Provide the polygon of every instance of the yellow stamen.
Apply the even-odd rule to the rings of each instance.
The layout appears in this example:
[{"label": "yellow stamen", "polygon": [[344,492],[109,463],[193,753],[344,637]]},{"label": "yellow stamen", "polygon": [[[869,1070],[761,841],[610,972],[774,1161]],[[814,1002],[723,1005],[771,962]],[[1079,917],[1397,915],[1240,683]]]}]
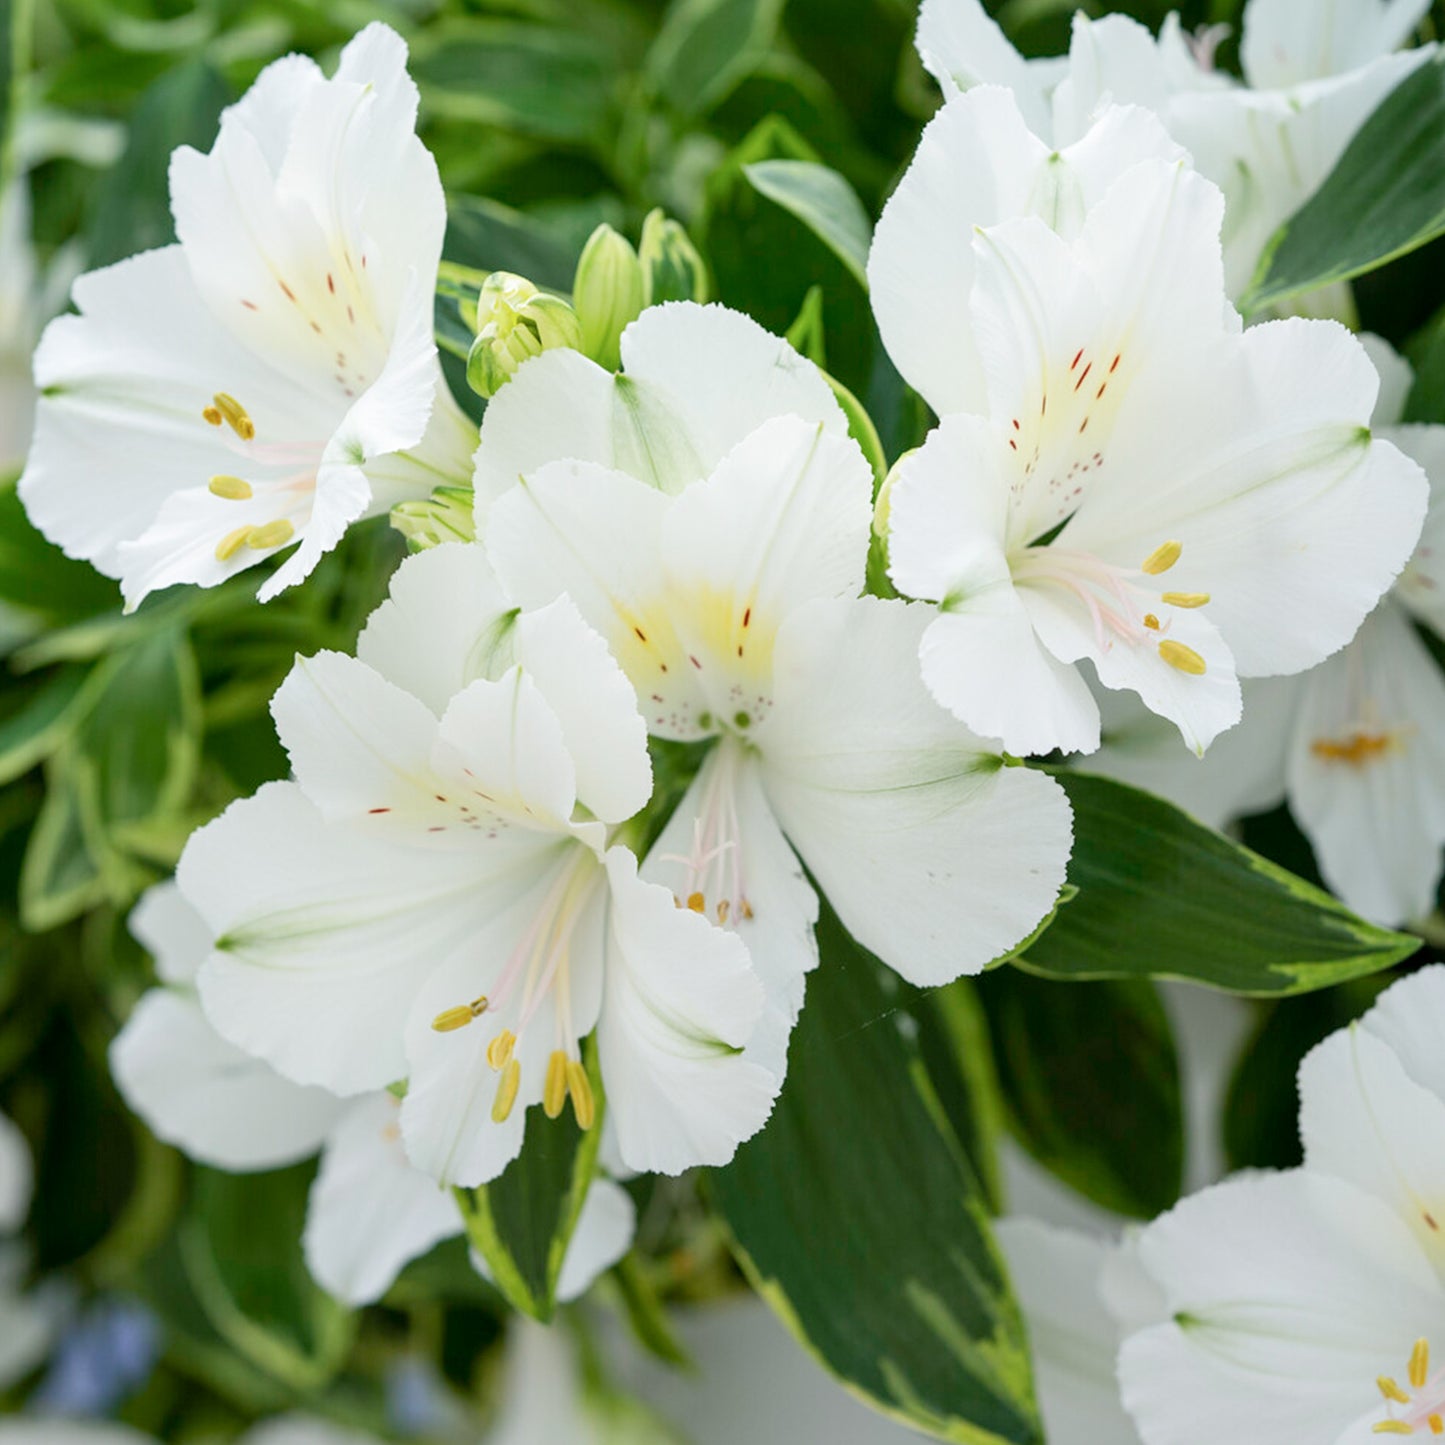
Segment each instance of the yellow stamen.
[{"label": "yellow stamen", "polygon": [[1412,1349],[1409,1365],[1409,1379],[1412,1386],[1418,1390],[1425,1385],[1429,1371],[1430,1348],[1427,1339],[1419,1338]]},{"label": "yellow stamen", "polygon": [[1427,1420],[1431,1433],[1437,1436],[1445,1434],[1445,1420],[1439,1413],[1432,1413]]},{"label": "yellow stamen", "polygon": [[578,1060],[568,1060],[566,1067],[567,1084],[572,1098],[574,1114],[580,1128],[585,1131],[591,1128],[595,1120],[595,1102],[588,1076],[584,1067]]},{"label": "yellow stamen", "polygon": [[1189,675],[1203,675],[1207,669],[1205,660],[1194,650],[1186,645],[1171,639],[1166,639],[1158,644],[1159,655],[1168,664],[1178,670]]},{"label": "yellow stamen", "polygon": [[1142,570],[1148,575],[1158,575],[1166,572],[1178,561],[1182,551],[1182,544],[1176,540],[1168,540],[1155,549],[1142,564]]},{"label": "yellow stamen", "polygon": [[730,911],[730,901],[725,898],[720,900],[717,906],[717,917],[719,924],[726,924]]},{"label": "yellow stamen", "polygon": [[236,500],[247,500],[253,496],[253,487],[242,478],[223,474],[214,476],[210,479],[209,490],[212,494],[225,499]]},{"label": "yellow stamen", "polygon": [[[255,426],[245,409],[235,398],[225,393],[217,393],[213,395],[214,409],[231,427],[242,440],[247,441],[254,439],[255,433]],[[209,421],[212,408],[207,408],[203,414]]]},{"label": "yellow stamen", "polygon": [[486,1053],[487,1062],[494,1071],[500,1071],[508,1065],[512,1058],[516,1037],[512,1031],[504,1029],[489,1042]]},{"label": "yellow stamen", "polygon": [[257,550],[263,550],[281,546],[290,540],[294,534],[294,526],[288,519],[281,518],[260,526],[249,529],[246,539],[246,545]]},{"label": "yellow stamen", "polygon": [[218,427],[222,425],[223,421],[223,416],[219,409],[213,406],[208,406],[203,409],[202,414],[203,418],[208,424]]},{"label": "yellow stamen", "polygon": [[1193,609],[1205,606],[1211,599],[1210,594],[1205,592],[1194,593],[1172,592],[1164,592],[1161,599],[1165,604],[1186,609]]},{"label": "yellow stamen", "polygon": [[703,913],[706,911],[706,907],[704,895],[700,892],[695,891],[689,894],[687,901],[687,907],[694,912]]},{"label": "yellow stamen", "polygon": [[1160,629],[1160,621],[1156,614],[1150,613],[1146,613],[1143,618],[1143,623],[1146,628],[1156,631]]},{"label": "yellow stamen", "polygon": [[502,1123],[508,1118],[515,1102],[520,1083],[520,1062],[514,1058],[509,1060],[501,1075],[490,1115],[495,1123]]},{"label": "yellow stamen", "polygon": [[1377,1378],[1377,1385],[1383,1397],[1396,1403],[1403,1404],[1410,1404],[1410,1397],[1399,1386],[1393,1378],[1381,1376]]},{"label": "yellow stamen", "polygon": [[1327,762],[1342,762],[1357,766],[1370,762],[1391,750],[1394,740],[1390,734],[1357,733],[1347,739],[1317,739],[1311,742],[1310,749],[1313,754]]},{"label": "yellow stamen", "polygon": [[560,1116],[566,1101],[568,1088],[567,1069],[567,1059],[565,1053],[560,1050],[554,1050],[549,1057],[544,1087],[543,1102],[544,1111],[549,1118],[555,1119]]},{"label": "yellow stamen", "polygon": [[1414,1433],[1413,1427],[1403,1421],[1395,1420],[1380,1421],[1372,1427],[1372,1433],[1383,1435],[1410,1435]]},{"label": "yellow stamen", "polygon": [[489,1005],[486,996],[480,996],[469,1004],[446,1009],[437,1015],[432,1022],[431,1028],[438,1032],[450,1032],[465,1026],[484,1013]]},{"label": "yellow stamen", "polygon": [[746,899],[742,899],[740,903],[740,912],[743,919],[750,920],[754,917],[754,911],[750,904]]},{"label": "yellow stamen", "polygon": [[236,554],[246,542],[252,528],[248,526],[242,526],[225,535],[215,548],[215,555],[218,561],[226,561]]}]

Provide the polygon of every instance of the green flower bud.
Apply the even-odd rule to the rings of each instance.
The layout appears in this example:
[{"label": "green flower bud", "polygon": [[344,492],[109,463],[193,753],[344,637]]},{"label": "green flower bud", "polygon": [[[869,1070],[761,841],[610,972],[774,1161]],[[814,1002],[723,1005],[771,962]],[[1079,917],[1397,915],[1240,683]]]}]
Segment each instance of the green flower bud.
[{"label": "green flower bud", "polygon": [[574,281],[573,302],[582,328],[582,350],[601,365],[615,371],[620,364],[620,338],[624,329],[642,311],[646,294],[642,266],[630,242],[605,223],[594,229],[579,260]]},{"label": "green flower bud", "polygon": [[543,293],[523,277],[500,271],[489,274],[479,291],[476,307],[477,335],[467,360],[467,382],[482,397],[492,397],[524,361],[548,349],[579,347],[583,336],[574,308],[558,297]]},{"label": "green flower bud", "polygon": [[442,486],[435,489],[430,498],[399,503],[390,512],[391,525],[406,538],[409,551],[415,553],[443,543],[475,541],[474,507],[473,488],[465,486]]},{"label": "green flower bud", "polygon": [[665,216],[661,209],[655,209],[645,218],[639,245],[639,255],[645,282],[645,305],[649,306],[669,301],[684,300],[705,303],[709,295],[708,275],[701,256],[680,223]]}]

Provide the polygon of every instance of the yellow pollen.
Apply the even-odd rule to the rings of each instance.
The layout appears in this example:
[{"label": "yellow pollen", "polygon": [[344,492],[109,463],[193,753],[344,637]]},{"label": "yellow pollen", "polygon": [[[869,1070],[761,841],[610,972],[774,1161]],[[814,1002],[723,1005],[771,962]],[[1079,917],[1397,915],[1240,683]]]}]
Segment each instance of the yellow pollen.
[{"label": "yellow pollen", "polygon": [[1166,572],[1178,561],[1182,551],[1182,544],[1176,540],[1170,540],[1163,543],[1150,554],[1142,564],[1142,570],[1148,575],[1159,575]]},{"label": "yellow pollen", "polygon": [[218,561],[226,561],[236,554],[246,542],[248,537],[253,529],[248,526],[242,526],[225,535],[217,545],[215,549],[215,555]]},{"label": "yellow pollen", "polygon": [[1142,619],[1145,627],[1151,630],[1159,630],[1161,624],[1157,615],[1150,613],[1146,613]]},{"label": "yellow pollen", "polygon": [[700,892],[695,891],[689,894],[687,901],[687,906],[691,911],[702,913],[706,912],[706,905],[704,895]]},{"label": "yellow pollen", "polygon": [[1159,656],[1173,668],[1189,675],[1203,675],[1206,671],[1206,662],[1196,651],[1184,644],[1171,639],[1166,639],[1158,644]]},{"label": "yellow pollen", "polygon": [[1389,734],[1358,732],[1345,739],[1315,739],[1310,746],[1311,753],[1327,762],[1342,762],[1357,766],[1367,763],[1390,750],[1394,740]]},{"label": "yellow pollen", "polygon": [[720,924],[726,924],[730,911],[730,901],[725,898],[720,900],[717,906],[717,919]]},{"label": "yellow pollen", "polygon": [[516,1039],[515,1034],[509,1030],[503,1030],[489,1042],[486,1053],[488,1065],[495,1071],[501,1071],[511,1062]]},{"label": "yellow pollen", "polygon": [[253,496],[253,490],[250,484],[241,478],[225,474],[213,476],[210,480],[208,489],[213,495],[230,500],[247,500]]},{"label": "yellow pollen", "polygon": [[1161,597],[1162,602],[1168,605],[1186,609],[1193,609],[1205,606],[1211,599],[1210,594],[1205,592],[1195,593],[1173,592],[1164,592]]},{"label": "yellow pollen", "polygon": [[1404,1435],[1408,1436],[1414,1433],[1413,1427],[1403,1421],[1395,1420],[1387,1420],[1376,1423],[1372,1428],[1372,1433],[1383,1435]]},{"label": "yellow pollen", "polygon": [[1445,1420],[1439,1413],[1432,1413],[1427,1420],[1431,1433],[1437,1436],[1445,1434]]},{"label": "yellow pollen", "polygon": [[1393,1378],[1381,1376],[1377,1378],[1377,1385],[1383,1397],[1396,1403],[1403,1404],[1410,1404],[1410,1397],[1399,1386]]},{"label": "yellow pollen", "polygon": [[250,528],[245,539],[248,546],[256,550],[263,550],[278,547],[289,541],[294,535],[294,526],[289,520],[282,518],[257,527]]},{"label": "yellow pollen", "polygon": [[488,1006],[488,1001],[485,996],[480,996],[469,1004],[461,1005],[444,1010],[433,1019],[431,1026],[435,1032],[450,1032],[464,1027],[485,1012]]},{"label": "yellow pollen", "polygon": [[1409,1363],[1409,1379],[1412,1387],[1418,1390],[1425,1385],[1429,1371],[1430,1350],[1428,1342],[1425,1338],[1419,1338],[1413,1347]]},{"label": "yellow pollen", "polygon": [[218,427],[222,425],[223,421],[223,416],[219,409],[213,406],[208,406],[203,409],[202,414],[203,418],[208,424]]},{"label": "yellow pollen", "polygon": [[572,1098],[574,1114],[579,1127],[585,1131],[591,1128],[595,1120],[595,1102],[588,1075],[579,1060],[568,1060],[566,1067],[567,1084]]},{"label": "yellow pollen", "polygon": [[509,1117],[516,1099],[520,1083],[520,1062],[513,1057],[507,1063],[501,1074],[491,1112],[492,1121],[500,1124]]},{"label": "yellow pollen", "polygon": [[740,901],[740,912],[743,919],[750,920],[754,917],[754,911],[748,901],[745,898]]},{"label": "yellow pollen", "polygon": [[213,397],[214,407],[206,409],[203,414],[209,422],[213,410],[226,421],[242,440],[247,441],[254,439],[255,433],[255,426],[245,409],[235,398],[225,393],[216,393]]},{"label": "yellow pollen", "polygon": [[553,1120],[559,1117],[565,1105],[568,1090],[567,1067],[567,1057],[562,1050],[554,1050],[549,1057],[545,1080],[543,1099],[544,1113]]}]

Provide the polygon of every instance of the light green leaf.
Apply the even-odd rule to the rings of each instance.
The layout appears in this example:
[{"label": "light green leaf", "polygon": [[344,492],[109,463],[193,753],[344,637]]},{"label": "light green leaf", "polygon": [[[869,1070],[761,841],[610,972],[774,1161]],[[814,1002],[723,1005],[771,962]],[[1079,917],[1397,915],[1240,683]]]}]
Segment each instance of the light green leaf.
[{"label": "light green leaf", "polygon": [[673,0],[645,61],[644,72],[654,91],[684,115],[701,116],[722,102],[766,55],[776,35],[785,0]]},{"label": "light green leaf", "polygon": [[980,1186],[942,1116],[897,1003],[901,989],[824,908],[817,932],[823,962],[809,979],[807,1001],[792,1041],[787,1082],[767,1128],[740,1148],[732,1164],[709,1174],[710,1195],[731,1230],[740,1262],[759,1292],[819,1361],[856,1394],[887,1415],[937,1438],[968,1445],[1035,1444],[1043,1439],[1032,1396],[1026,1338],[988,1227]]},{"label": "light green leaf", "polygon": [[847,180],[829,167],[810,161],[781,159],[759,161],[743,166],[744,174],[759,192],[797,217],[834,252],[866,291],[867,285],[866,265],[871,242],[871,224],[861,201]]}]

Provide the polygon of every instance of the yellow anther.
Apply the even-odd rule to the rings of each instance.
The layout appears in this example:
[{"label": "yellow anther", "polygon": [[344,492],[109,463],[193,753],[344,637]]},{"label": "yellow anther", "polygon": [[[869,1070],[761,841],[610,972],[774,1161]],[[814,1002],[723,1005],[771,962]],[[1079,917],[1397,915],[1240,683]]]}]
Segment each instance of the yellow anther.
[{"label": "yellow anther", "polygon": [[208,424],[218,427],[222,425],[223,421],[223,417],[221,411],[214,406],[208,406],[203,409],[202,414],[203,418]]},{"label": "yellow anther", "polygon": [[571,1095],[574,1113],[579,1127],[585,1131],[591,1128],[595,1120],[595,1102],[587,1072],[579,1060],[569,1059],[566,1066],[567,1085]]},{"label": "yellow anther", "polygon": [[253,496],[253,487],[242,478],[223,474],[214,476],[210,479],[209,490],[213,495],[230,500],[247,500]]},{"label": "yellow anther", "polygon": [[691,910],[698,913],[704,913],[706,910],[705,898],[702,892],[694,891],[688,895],[687,902],[687,907]]},{"label": "yellow anther", "polygon": [[1205,606],[1211,599],[1210,593],[1202,593],[1164,592],[1161,599],[1165,604],[1186,609],[1192,609]]},{"label": "yellow anther", "polygon": [[511,1061],[516,1039],[515,1034],[509,1030],[503,1030],[489,1042],[486,1053],[487,1062],[494,1071],[502,1071]]},{"label": "yellow anther", "polygon": [[480,996],[469,1004],[446,1009],[437,1015],[432,1022],[431,1028],[438,1032],[450,1032],[465,1026],[484,1013],[489,1005],[486,996]]},{"label": "yellow anther", "polygon": [[215,549],[215,555],[218,561],[226,561],[236,554],[245,543],[253,529],[248,526],[242,526],[225,535],[217,545]]},{"label": "yellow anther", "polygon": [[1159,619],[1156,614],[1150,613],[1146,613],[1143,618],[1143,625],[1150,630],[1158,631],[1161,625]]},{"label": "yellow anther", "polygon": [[255,437],[255,426],[245,409],[235,398],[225,393],[216,393],[213,397],[214,408],[209,408],[203,413],[208,421],[213,410],[226,421],[242,440],[249,441]]},{"label": "yellow anther", "polygon": [[260,526],[250,528],[246,537],[246,545],[256,550],[263,550],[278,547],[291,540],[295,530],[293,524],[284,517]]},{"label": "yellow anther", "polygon": [[1423,1387],[1426,1383],[1429,1372],[1430,1348],[1427,1339],[1421,1338],[1416,1341],[1411,1353],[1408,1372],[1411,1385],[1417,1390]]},{"label": "yellow anther", "polygon": [[1166,572],[1178,561],[1182,551],[1182,544],[1176,540],[1170,540],[1163,543],[1150,554],[1142,564],[1142,570],[1148,575],[1158,575]]},{"label": "yellow anther", "polygon": [[509,1060],[501,1074],[490,1115],[495,1123],[502,1123],[509,1117],[516,1099],[520,1083],[520,1062],[514,1058]]},{"label": "yellow anther", "polygon": [[754,911],[747,899],[743,898],[740,902],[740,912],[743,919],[750,920],[754,917]]},{"label": "yellow anther", "polygon": [[1173,668],[1189,675],[1203,675],[1207,669],[1205,660],[1196,651],[1184,644],[1171,639],[1166,639],[1157,644],[1160,657]]},{"label": "yellow anther", "polygon": [[1437,1436],[1445,1434],[1445,1420],[1439,1413],[1432,1413],[1427,1420],[1431,1433]]},{"label": "yellow anther", "polygon": [[1404,1392],[1393,1378],[1381,1376],[1377,1378],[1377,1385],[1383,1397],[1388,1400],[1401,1404],[1410,1404],[1410,1396]]},{"label": "yellow anther", "polygon": [[716,911],[719,924],[726,924],[730,911],[730,901],[725,898],[719,901]]},{"label": "yellow anther", "polygon": [[1376,1423],[1372,1428],[1372,1433],[1383,1435],[1403,1435],[1408,1436],[1414,1433],[1414,1428],[1404,1421],[1394,1420],[1387,1420]]},{"label": "yellow anther", "polygon": [[567,1057],[562,1050],[554,1050],[549,1057],[544,1086],[543,1101],[544,1111],[549,1118],[555,1119],[559,1117],[565,1105],[568,1090],[567,1067]]}]

